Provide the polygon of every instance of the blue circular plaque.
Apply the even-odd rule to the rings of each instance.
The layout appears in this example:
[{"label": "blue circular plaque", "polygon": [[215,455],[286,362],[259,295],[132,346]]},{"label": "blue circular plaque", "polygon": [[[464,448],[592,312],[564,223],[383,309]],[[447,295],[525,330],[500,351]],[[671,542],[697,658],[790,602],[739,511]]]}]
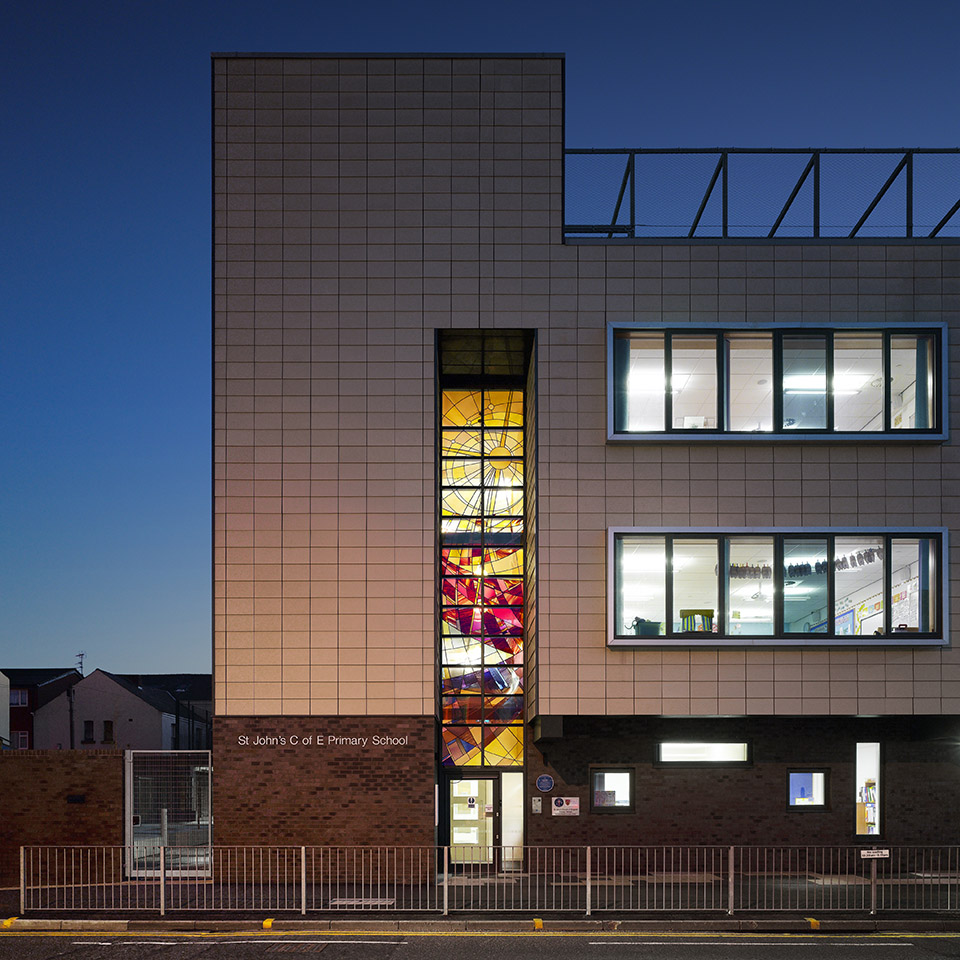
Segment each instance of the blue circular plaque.
[{"label": "blue circular plaque", "polygon": [[544,774],[539,776],[536,781],[536,785],[539,791],[543,792],[547,792],[553,789],[555,784],[554,778],[552,776]]}]

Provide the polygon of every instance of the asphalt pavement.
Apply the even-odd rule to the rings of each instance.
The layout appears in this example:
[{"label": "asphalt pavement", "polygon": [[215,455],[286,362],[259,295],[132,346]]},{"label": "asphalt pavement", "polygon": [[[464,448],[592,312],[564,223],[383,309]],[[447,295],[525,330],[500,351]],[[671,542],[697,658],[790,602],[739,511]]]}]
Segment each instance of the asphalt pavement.
[{"label": "asphalt pavement", "polygon": [[50,960],[66,956],[74,960],[225,960],[269,960],[280,955],[305,958],[323,954],[323,960],[526,960],[748,960],[795,960],[799,957],[826,960],[918,960],[960,957],[960,934],[908,932],[839,935],[825,934],[661,933],[529,932],[510,935],[460,932],[344,933],[325,931],[282,934],[269,931],[207,934],[104,932],[7,932],[0,933],[0,960]]}]

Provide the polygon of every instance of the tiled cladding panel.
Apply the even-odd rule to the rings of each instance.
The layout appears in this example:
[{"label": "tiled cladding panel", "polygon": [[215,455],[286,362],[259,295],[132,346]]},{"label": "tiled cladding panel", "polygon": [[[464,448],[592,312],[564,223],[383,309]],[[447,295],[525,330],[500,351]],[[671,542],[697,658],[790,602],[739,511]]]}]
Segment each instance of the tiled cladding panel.
[{"label": "tiled cladding panel", "polygon": [[[434,713],[434,330],[449,326],[542,326],[546,321],[550,239],[560,235],[562,63],[554,59],[226,58],[214,60],[216,429],[215,452],[215,673],[219,714],[429,714]],[[522,280],[516,268],[522,251],[533,279]]]},{"label": "tiled cladding panel", "polygon": [[537,705],[542,714],[954,713],[960,710],[960,650],[891,649],[758,651],[608,650],[605,641],[605,535],[609,526],[935,526],[960,527],[958,448],[953,440],[944,445],[691,444],[606,444],[605,353],[606,322],[946,322],[952,343],[960,342],[960,246],[893,244],[566,246],[561,243],[562,65],[557,59],[224,59],[215,61],[216,334],[217,338],[216,677],[220,713],[428,713],[433,711],[433,330],[452,325],[538,328],[539,515]]},{"label": "tiled cladding panel", "polygon": [[[960,450],[955,439],[941,445],[819,444],[812,442],[728,445],[707,442],[606,444],[605,325],[608,321],[807,323],[947,322],[951,344],[960,336],[960,246],[731,244],[695,246],[573,246],[566,251],[572,260],[553,284],[550,325],[539,337],[539,712],[547,714],[865,714],[956,713],[960,708],[960,644],[940,649],[680,649],[608,650],[604,622],[606,575],[604,548],[607,527],[742,527],[945,526],[956,532],[960,519]],[[952,622],[956,628],[960,555],[954,545],[950,582]],[[958,390],[956,359],[951,362],[952,391]]]}]

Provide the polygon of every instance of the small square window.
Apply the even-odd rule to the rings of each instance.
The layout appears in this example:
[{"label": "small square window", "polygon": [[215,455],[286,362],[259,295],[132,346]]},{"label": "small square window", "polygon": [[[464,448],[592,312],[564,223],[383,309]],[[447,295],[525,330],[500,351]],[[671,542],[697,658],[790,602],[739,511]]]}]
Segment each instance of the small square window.
[{"label": "small square window", "polygon": [[821,770],[801,770],[788,771],[788,807],[799,809],[823,808],[827,806],[827,771]]},{"label": "small square window", "polygon": [[10,693],[10,706],[12,707],[28,705],[28,690],[23,688],[11,688]]},{"label": "small square window", "polygon": [[592,768],[590,772],[591,790],[591,812],[606,813],[634,812],[634,769],[630,767],[610,767],[608,768]]}]

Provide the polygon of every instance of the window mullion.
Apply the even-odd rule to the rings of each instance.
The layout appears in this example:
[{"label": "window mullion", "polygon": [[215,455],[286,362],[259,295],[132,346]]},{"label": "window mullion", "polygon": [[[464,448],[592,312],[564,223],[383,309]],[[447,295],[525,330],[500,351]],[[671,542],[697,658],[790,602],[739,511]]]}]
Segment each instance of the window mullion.
[{"label": "window mullion", "polygon": [[893,538],[890,534],[883,537],[884,550],[883,563],[883,597],[884,619],[884,632],[887,637],[893,633],[892,612],[892,548]]},{"label": "window mullion", "polygon": [[828,574],[827,587],[827,635],[833,637],[836,631],[835,602],[836,558],[834,535],[827,535]]},{"label": "window mullion", "polygon": [[672,340],[672,334],[664,332],[664,409],[665,431],[673,432],[673,401]]},{"label": "window mullion", "polygon": [[773,571],[774,605],[774,636],[780,638],[784,636],[785,630],[784,595],[785,590],[784,581],[784,554],[783,535],[774,535]]},{"label": "window mullion", "polygon": [[775,331],[773,337],[773,407],[774,433],[783,433],[783,368],[782,353],[783,337],[781,331]]},{"label": "window mullion", "polygon": [[834,372],[834,331],[826,331],[825,341],[826,405],[826,431],[831,434],[835,428],[835,395]]},{"label": "window mullion", "polygon": [[717,541],[718,573],[718,588],[717,631],[718,636],[727,636],[727,598],[729,586],[729,536],[719,536]]},{"label": "window mullion", "polygon": [[666,573],[665,580],[665,635],[674,636],[673,625],[673,580],[674,576],[673,555],[673,537],[666,535],[665,540]]},{"label": "window mullion", "polygon": [[883,333],[882,364],[883,396],[883,430],[885,434],[891,431],[892,423],[891,407],[892,399],[891,343],[891,330]]},{"label": "window mullion", "polygon": [[727,432],[729,423],[728,397],[729,393],[727,379],[729,366],[725,351],[726,339],[722,333],[717,333],[715,348],[717,394],[716,399],[715,422],[718,432]]}]

